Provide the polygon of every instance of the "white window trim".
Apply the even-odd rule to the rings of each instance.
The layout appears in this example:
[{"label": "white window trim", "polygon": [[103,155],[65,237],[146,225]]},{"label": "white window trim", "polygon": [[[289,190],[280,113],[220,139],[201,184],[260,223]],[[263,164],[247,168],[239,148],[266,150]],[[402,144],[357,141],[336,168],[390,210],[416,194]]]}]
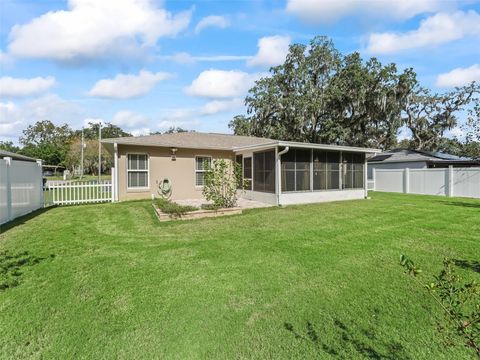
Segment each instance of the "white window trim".
[{"label": "white window trim", "polygon": [[[137,190],[142,191],[151,189],[150,188],[150,158],[149,154],[145,153],[127,153],[126,156],[126,178],[127,190],[135,191]],[[128,184],[128,176],[129,172],[147,172],[147,186],[145,187],[130,187]],[[147,169],[145,170],[129,170],[129,156],[132,155],[143,155],[147,156]]]},{"label": "white window trim", "polygon": [[194,182],[195,188],[200,189],[204,187],[204,185],[197,185],[197,173],[205,173],[206,170],[198,170],[197,167],[197,158],[209,158],[210,160],[210,164],[214,163],[213,162],[213,157],[210,155],[195,155],[194,169],[195,171]]},{"label": "white window trim", "polygon": [[[252,189],[246,189],[249,191],[253,191],[253,153],[252,155],[245,156],[247,155],[242,155],[242,175],[243,181],[248,180],[250,184],[250,188]],[[251,177],[249,178],[244,177],[245,161],[248,157],[250,159],[250,163]]]}]

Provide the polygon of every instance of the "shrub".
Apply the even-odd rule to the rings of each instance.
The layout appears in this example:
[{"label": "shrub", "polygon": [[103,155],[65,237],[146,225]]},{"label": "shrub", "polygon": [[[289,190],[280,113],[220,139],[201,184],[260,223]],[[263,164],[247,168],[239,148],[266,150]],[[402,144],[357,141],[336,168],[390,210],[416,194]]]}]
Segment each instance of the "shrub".
[{"label": "shrub", "polygon": [[212,201],[214,206],[218,208],[228,208],[236,206],[237,200],[237,190],[243,188],[241,173],[241,168],[238,164],[222,159],[221,159],[215,161],[209,166],[208,162],[204,164],[205,171],[204,176],[204,185],[202,193],[207,200]]},{"label": "shrub", "polygon": [[162,198],[161,198],[157,200],[157,205],[163,213],[179,216],[180,216],[192,211],[198,210],[198,208],[194,206],[185,205],[181,205],[172,201]]},{"label": "shrub", "polygon": [[464,282],[458,275],[455,269],[456,261],[449,259],[445,259],[443,263],[444,267],[440,274],[434,277],[434,281],[423,285],[416,277],[423,272],[415,265],[413,261],[404,255],[401,255],[400,263],[404,268],[406,273],[414,279],[416,283],[427,290],[429,295],[435,300],[442,315],[437,322],[437,329],[443,333],[445,342],[450,345],[455,343],[455,337],[461,338],[466,346],[473,349],[479,357],[480,355],[480,285],[474,281]]},{"label": "shrub", "polygon": [[219,209],[220,207],[214,204],[202,204],[201,207],[202,210],[206,210],[215,211]]}]

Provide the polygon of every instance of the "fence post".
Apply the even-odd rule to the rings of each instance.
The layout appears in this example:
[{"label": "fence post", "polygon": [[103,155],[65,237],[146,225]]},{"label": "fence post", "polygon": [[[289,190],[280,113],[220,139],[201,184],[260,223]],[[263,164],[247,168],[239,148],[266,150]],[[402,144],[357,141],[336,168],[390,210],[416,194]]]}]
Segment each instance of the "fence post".
[{"label": "fence post", "polygon": [[405,168],[404,171],[404,193],[408,194],[410,191],[410,170],[409,168]]},{"label": "fence post", "polygon": [[454,187],[453,176],[454,178],[453,166],[451,165],[450,164],[447,170],[447,188],[446,195],[447,197],[451,197],[454,196]]},{"label": "fence post", "polygon": [[115,167],[112,167],[111,170],[111,201],[112,203],[115,202],[115,194],[116,188],[115,184],[116,180],[115,175]]},{"label": "fence post", "polygon": [[376,168],[374,167],[372,167],[372,171],[373,187],[373,191],[376,191]]},{"label": "fence post", "polygon": [[11,164],[12,158],[10,157],[3,157],[6,162],[6,187],[7,197],[6,201],[7,205],[7,221],[11,221],[13,219],[12,216],[12,199],[11,178]]},{"label": "fence post", "polygon": [[36,162],[39,168],[40,176],[40,182],[39,207],[45,207],[44,191],[43,186],[43,176],[42,161],[41,159],[37,159]]}]

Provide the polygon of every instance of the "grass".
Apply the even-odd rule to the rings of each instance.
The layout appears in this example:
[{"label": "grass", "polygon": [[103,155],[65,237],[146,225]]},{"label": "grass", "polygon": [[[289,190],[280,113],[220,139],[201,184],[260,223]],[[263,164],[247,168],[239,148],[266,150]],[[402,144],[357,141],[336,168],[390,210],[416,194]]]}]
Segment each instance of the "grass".
[{"label": "grass", "polygon": [[423,269],[422,280],[440,271],[444,257],[450,257],[465,265],[458,269],[464,277],[479,277],[480,231],[480,200],[376,193],[368,200],[249,210],[240,216],[165,223],[158,222],[149,201],[51,208],[3,227],[0,236],[0,263],[9,286],[0,291],[0,358],[22,358],[129,359],[133,358],[208,359],[286,358],[291,359],[473,359],[475,354],[460,344],[444,347],[435,327],[436,305],[404,273],[398,263],[400,254],[406,254]]}]

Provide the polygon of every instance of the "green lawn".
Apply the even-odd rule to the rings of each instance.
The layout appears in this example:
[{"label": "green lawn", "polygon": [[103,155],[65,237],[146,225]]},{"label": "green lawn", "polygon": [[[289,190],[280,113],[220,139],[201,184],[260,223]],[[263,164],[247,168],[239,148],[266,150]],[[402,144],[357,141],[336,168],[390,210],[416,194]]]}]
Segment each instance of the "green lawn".
[{"label": "green lawn", "polygon": [[449,347],[443,345],[435,327],[436,306],[399,267],[399,256],[403,253],[415,260],[424,271],[421,279],[427,280],[441,269],[444,256],[465,261],[473,266],[458,269],[463,276],[479,278],[480,242],[480,200],[375,193],[369,200],[250,210],[240,216],[179,222],[159,223],[148,201],[53,208],[3,228],[0,237],[0,257],[4,268],[3,281],[11,286],[0,291],[0,358],[123,359],[206,359],[265,358],[302,359],[474,359],[474,353],[460,345]]}]

